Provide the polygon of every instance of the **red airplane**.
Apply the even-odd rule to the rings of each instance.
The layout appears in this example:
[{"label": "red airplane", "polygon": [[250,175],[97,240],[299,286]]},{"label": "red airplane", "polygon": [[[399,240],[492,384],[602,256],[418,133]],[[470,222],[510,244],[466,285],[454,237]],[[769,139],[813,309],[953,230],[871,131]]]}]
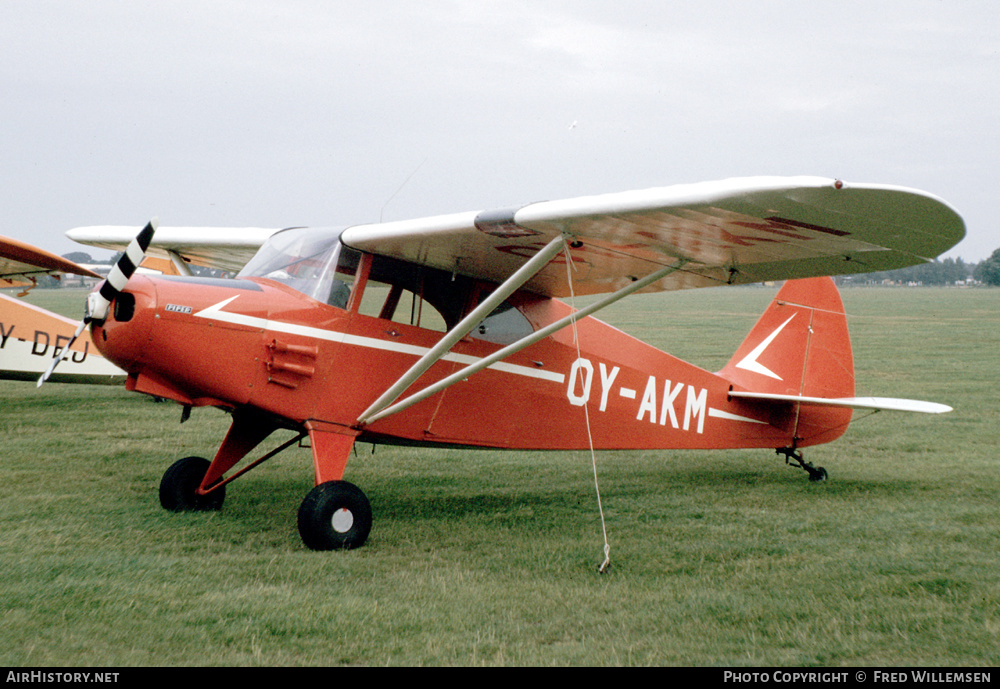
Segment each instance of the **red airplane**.
[{"label": "red airplane", "polygon": [[[908,400],[855,397],[852,355],[843,305],[830,275],[879,271],[928,261],[956,244],[965,233],[962,218],[938,197],[903,188],[800,177],[741,179],[539,203],[517,208],[331,229],[268,231],[259,251],[234,279],[131,276],[150,244],[180,257],[206,255],[205,246],[221,247],[218,236],[203,241],[164,230],[154,243],[155,222],[141,231],[99,292],[90,294],[87,323],[98,350],[127,373],[127,389],[174,400],[185,407],[214,406],[231,411],[232,426],[212,460],[184,457],[167,470],[160,485],[160,501],[167,510],[220,509],[227,484],[294,443],[309,438],[316,482],[300,506],[297,525],[305,545],[319,550],[362,546],[373,522],[365,493],[342,478],[354,442],[517,449],[588,449],[771,448],[821,481],[827,472],[804,461],[801,448],[834,440],[846,431],[854,407],[943,413],[947,406]],[[763,282],[789,279],[726,366],[715,374],[677,359],[594,319],[590,314],[634,292]],[[291,439],[235,472],[234,468],[279,428],[295,432]],[[558,298],[605,294],[577,311]],[[87,243],[114,246],[110,230]]]}]

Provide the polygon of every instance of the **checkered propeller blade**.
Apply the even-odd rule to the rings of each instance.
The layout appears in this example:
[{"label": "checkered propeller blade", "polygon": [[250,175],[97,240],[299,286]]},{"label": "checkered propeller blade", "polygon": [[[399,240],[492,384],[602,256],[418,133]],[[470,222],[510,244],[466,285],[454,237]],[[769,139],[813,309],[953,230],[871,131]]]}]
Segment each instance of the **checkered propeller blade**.
[{"label": "checkered propeller blade", "polygon": [[79,324],[73,336],[37,381],[36,387],[40,387],[51,375],[60,362],[69,356],[70,348],[86,327],[93,322],[103,323],[107,316],[112,301],[120,294],[135,271],[142,262],[158,225],[158,220],[154,217],[131,242],[98,290],[88,295],[84,318]]}]

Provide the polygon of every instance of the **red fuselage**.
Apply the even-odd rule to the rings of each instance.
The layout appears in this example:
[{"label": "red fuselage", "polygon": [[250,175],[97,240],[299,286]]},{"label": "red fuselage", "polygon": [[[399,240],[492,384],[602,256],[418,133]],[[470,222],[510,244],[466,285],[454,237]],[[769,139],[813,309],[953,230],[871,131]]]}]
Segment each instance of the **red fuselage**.
[{"label": "red fuselage", "polygon": [[[799,412],[794,405],[763,405],[728,398],[734,381],[685,363],[590,317],[578,321],[579,350],[570,327],[542,340],[503,361],[399,413],[360,427],[356,419],[424,353],[440,339],[443,333],[360,313],[355,302],[344,309],[317,301],[282,284],[264,279],[153,278],[136,274],[106,322],[93,328],[94,341],[104,356],[128,373],[128,388],[194,406],[211,405],[234,409],[253,407],[295,428],[316,421],[379,442],[461,445],[519,449],[574,449],[588,447],[586,408],[596,449],[786,447],[828,442],[841,435],[850,419],[850,410],[825,408]],[[411,387],[416,391],[501,348],[497,344],[467,336]],[[570,313],[568,305],[556,300],[518,292],[511,301],[535,330]],[[801,318],[784,329],[785,336],[808,338],[818,326]],[[789,382],[787,392],[802,395],[801,384]]]}]

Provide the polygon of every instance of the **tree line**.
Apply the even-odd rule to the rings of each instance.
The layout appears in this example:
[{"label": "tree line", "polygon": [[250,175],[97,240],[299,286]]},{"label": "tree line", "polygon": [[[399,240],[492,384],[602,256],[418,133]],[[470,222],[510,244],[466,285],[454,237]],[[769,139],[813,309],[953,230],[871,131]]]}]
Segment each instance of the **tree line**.
[{"label": "tree line", "polygon": [[895,270],[856,275],[845,278],[844,282],[856,284],[892,282],[898,284],[918,284],[930,286],[941,286],[968,283],[970,279],[985,285],[1000,286],[1000,249],[996,249],[989,258],[978,263],[967,263],[960,257],[956,259],[949,258]]},{"label": "tree line", "polygon": [[960,258],[955,259],[947,258],[942,260],[937,260],[927,263],[889,271],[884,271],[855,275],[844,278],[844,283],[857,284],[881,284],[885,283],[906,284],[915,284],[931,286],[953,285],[960,282],[965,282],[973,277],[977,267],[976,264],[967,264]]}]

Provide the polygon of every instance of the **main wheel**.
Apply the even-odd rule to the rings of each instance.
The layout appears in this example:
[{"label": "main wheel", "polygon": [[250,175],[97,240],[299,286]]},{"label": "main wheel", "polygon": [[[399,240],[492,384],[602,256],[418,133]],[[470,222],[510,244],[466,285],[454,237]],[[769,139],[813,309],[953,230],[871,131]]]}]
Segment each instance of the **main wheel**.
[{"label": "main wheel", "polygon": [[225,497],[225,486],[220,487],[205,495],[200,495],[196,493],[210,466],[209,460],[199,457],[187,457],[179,460],[169,467],[162,477],[159,489],[160,504],[164,509],[175,512],[186,511],[208,511],[221,509]]},{"label": "main wheel", "polygon": [[314,550],[352,549],[359,547],[365,543],[372,525],[372,513],[368,499],[360,489],[347,481],[329,481],[314,487],[307,495],[300,506],[297,520],[300,536],[307,547]]}]

